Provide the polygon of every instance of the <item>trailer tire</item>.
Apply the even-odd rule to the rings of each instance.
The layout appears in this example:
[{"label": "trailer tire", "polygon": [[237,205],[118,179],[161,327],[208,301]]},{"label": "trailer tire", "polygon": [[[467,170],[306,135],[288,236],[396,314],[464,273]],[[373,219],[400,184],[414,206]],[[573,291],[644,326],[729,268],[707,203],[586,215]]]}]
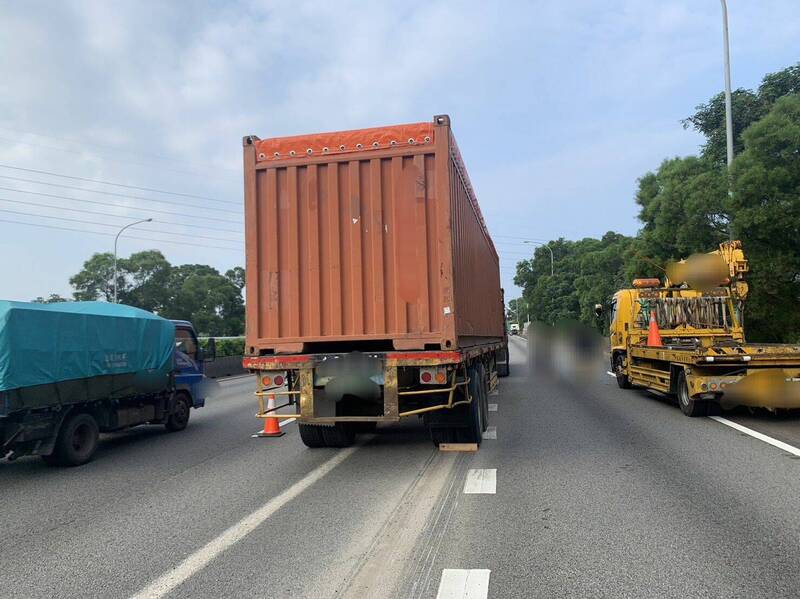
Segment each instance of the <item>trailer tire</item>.
[{"label": "trailer tire", "polygon": [[177,393],[175,399],[172,411],[165,422],[166,429],[171,432],[175,432],[183,430],[188,426],[191,410],[191,399],[184,393]]},{"label": "trailer tire", "polygon": [[[508,377],[510,374],[509,353],[507,348],[504,350],[502,350],[496,353],[495,358],[495,362],[497,374],[498,377]],[[502,356],[503,361],[499,361]]]},{"label": "trailer tire", "polygon": [[468,375],[470,380],[468,386],[468,391],[473,400],[470,403],[465,405],[465,427],[457,429],[457,434],[461,437],[461,442],[481,444],[483,429],[481,401],[484,395],[480,367],[481,366],[469,368]]},{"label": "trailer tire", "polygon": [[622,389],[630,389],[632,386],[628,377],[624,372],[624,354],[618,352],[614,357],[613,366],[618,386]]},{"label": "trailer tire", "polygon": [[339,422],[332,426],[321,426],[322,434],[325,442],[325,446],[336,448],[344,448],[353,445],[355,438],[355,429],[349,422]]},{"label": "trailer tire", "polygon": [[456,441],[456,434],[457,428],[449,427],[429,425],[429,432],[431,440],[437,447],[443,443],[452,443]]},{"label": "trailer tire", "polygon": [[708,413],[708,402],[701,400],[695,400],[689,395],[685,372],[681,370],[678,374],[676,385],[678,401],[679,406],[681,410],[686,416],[693,417],[706,416]]},{"label": "trailer tire", "polygon": [[488,380],[487,371],[484,365],[480,364],[478,367],[480,374],[480,383],[481,381],[480,389],[481,393],[480,398],[481,422],[481,431],[485,432],[488,427],[488,421],[489,417],[488,410]]},{"label": "trailer tire", "polygon": [[309,424],[299,423],[298,426],[301,439],[306,446],[310,448],[318,448],[327,446],[322,431],[323,426]]},{"label": "trailer tire", "polygon": [[53,453],[42,458],[48,463],[61,466],[73,467],[87,463],[94,457],[99,441],[99,427],[96,420],[91,414],[84,412],[78,412],[67,417],[59,430]]}]

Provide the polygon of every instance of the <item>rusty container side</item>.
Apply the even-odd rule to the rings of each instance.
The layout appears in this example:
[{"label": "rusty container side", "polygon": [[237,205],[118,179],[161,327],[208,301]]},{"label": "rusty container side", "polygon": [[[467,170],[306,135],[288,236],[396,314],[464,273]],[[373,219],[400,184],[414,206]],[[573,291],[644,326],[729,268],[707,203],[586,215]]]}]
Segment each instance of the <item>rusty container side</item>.
[{"label": "rusty container side", "polygon": [[[500,334],[487,325],[490,298],[479,298],[484,281],[497,279],[496,295],[500,293],[497,259],[468,184],[454,183],[453,172],[464,168],[453,149],[447,117],[436,117],[435,122],[268,140],[244,138],[247,299],[246,341],[248,354],[397,349],[454,348],[463,337],[502,336],[502,313],[496,319]],[[459,288],[464,298],[453,298],[453,244],[464,250],[466,258],[458,258]],[[473,271],[473,285],[469,285],[469,269],[491,268],[489,251],[493,255],[495,273]],[[451,209],[462,215],[460,228],[452,227]],[[468,240],[477,233],[481,240]],[[457,315],[461,305],[465,315]]]},{"label": "rusty container side", "polygon": [[455,140],[451,134],[449,168],[452,235],[453,284],[455,303],[455,333],[459,347],[478,344],[490,338],[498,339],[504,337],[504,304],[500,279],[499,258],[484,221],[468,175]]}]

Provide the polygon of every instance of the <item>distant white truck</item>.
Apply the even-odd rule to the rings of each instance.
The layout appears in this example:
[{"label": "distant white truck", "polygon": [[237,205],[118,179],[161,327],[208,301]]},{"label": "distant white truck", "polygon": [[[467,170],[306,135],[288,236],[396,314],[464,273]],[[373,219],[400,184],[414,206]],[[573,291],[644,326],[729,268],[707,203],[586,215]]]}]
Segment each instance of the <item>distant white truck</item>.
[{"label": "distant white truck", "polygon": [[510,326],[509,333],[512,335],[518,335],[520,331],[520,328],[518,323],[511,323]]}]

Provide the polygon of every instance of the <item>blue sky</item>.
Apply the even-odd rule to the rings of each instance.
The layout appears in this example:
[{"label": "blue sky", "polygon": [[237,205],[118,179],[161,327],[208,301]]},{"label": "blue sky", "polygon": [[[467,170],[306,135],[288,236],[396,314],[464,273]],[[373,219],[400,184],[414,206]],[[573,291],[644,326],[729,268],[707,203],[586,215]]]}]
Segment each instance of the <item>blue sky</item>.
[{"label": "blue sky", "polygon": [[[611,229],[632,235],[638,228],[633,198],[638,178],[666,157],[694,153],[701,139],[678,122],[722,87],[720,3],[716,0],[481,2],[218,2],[198,3],[106,2],[21,2],[0,4],[0,168],[0,298],[26,300],[53,292],[70,294],[68,279],[91,253],[112,249],[114,226],[151,215],[156,221],[129,234],[158,240],[121,239],[120,254],[157,247],[174,263],[208,263],[223,270],[243,262],[241,212],[241,137],[247,133],[265,137],[423,120],[448,112],[498,251],[508,298],[516,295],[512,282],[515,261],[524,257],[529,247],[516,238],[596,237]],[[800,61],[800,6],[796,0],[729,0],[733,87],[756,87],[763,75]],[[53,176],[47,172],[186,194],[197,197],[176,196]],[[55,184],[120,194],[116,196],[65,188]],[[21,221],[83,231],[26,226]],[[46,173],[13,170],[7,166],[39,170]],[[164,200],[160,204],[124,196]]]}]

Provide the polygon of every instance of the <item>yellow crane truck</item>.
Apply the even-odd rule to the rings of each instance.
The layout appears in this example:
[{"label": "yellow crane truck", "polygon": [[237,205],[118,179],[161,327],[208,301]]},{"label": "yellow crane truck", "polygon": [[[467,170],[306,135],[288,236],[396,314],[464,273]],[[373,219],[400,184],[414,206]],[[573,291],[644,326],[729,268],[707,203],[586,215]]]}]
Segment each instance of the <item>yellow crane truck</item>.
[{"label": "yellow crane truck", "polygon": [[744,277],[749,267],[739,240],[721,243],[718,250],[668,265],[663,285],[659,279],[635,279],[632,288],[617,291],[612,298],[610,325],[611,365],[619,386],[624,389],[636,386],[677,396],[679,407],[686,416],[702,416],[723,407],[742,405],[772,409],[791,409],[800,407],[800,345],[746,343],[743,325],[743,309],[748,290]]}]

